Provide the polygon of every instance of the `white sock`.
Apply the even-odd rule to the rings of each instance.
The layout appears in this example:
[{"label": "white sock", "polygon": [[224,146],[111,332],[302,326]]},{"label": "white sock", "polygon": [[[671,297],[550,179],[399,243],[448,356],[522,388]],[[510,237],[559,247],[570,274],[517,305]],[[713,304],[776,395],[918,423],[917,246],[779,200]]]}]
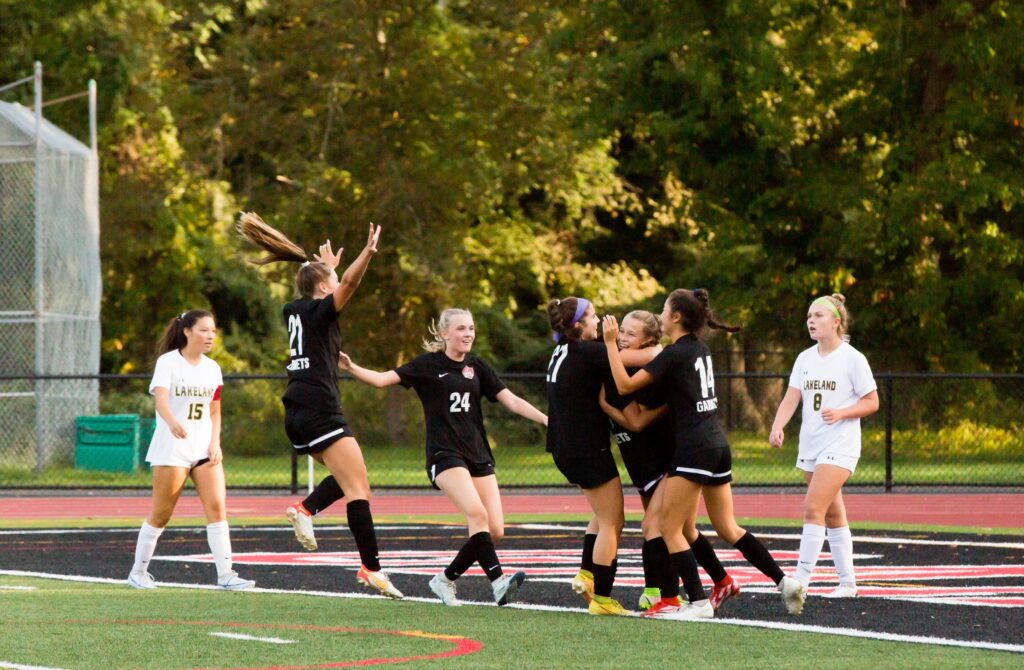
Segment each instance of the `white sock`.
[{"label": "white sock", "polygon": [[827,537],[834,564],[838,574],[840,584],[847,585],[856,585],[856,580],[854,571],[852,535],[849,526],[838,528],[827,528]]},{"label": "white sock", "polygon": [[216,565],[218,577],[226,575],[232,571],[232,552],[229,534],[229,527],[226,520],[207,525],[207,535],[208,543]]},{"label": "white sock", "polygon": [[164,529],[151,526],[144,520],[139,532],[135,554],[135,560],[132,570],[133,573],[142,574],[147,572],[147,569],[155,550],[158,540]]},{"label": "white sock", "polygon": [[807,587],[826,538],[826,529],[823,525],[811,524],[804,524],[800,543],[799,556],[795,578]]}]

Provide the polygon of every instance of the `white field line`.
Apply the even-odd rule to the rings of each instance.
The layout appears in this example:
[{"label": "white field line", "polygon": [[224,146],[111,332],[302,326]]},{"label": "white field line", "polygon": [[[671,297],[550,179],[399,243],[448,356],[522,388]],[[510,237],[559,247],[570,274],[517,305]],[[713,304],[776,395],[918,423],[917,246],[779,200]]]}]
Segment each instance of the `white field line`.
[{"label": "white field line", "polygon": [[[0,536],[15,535],[53,535],[74,534],[139,533],[139,527],[127,527],[123,528],[91,528],[69,529],[37,529],[15,530],[0,530]],[[375,528],[379,530],[428,530],[448,528],[463,528],[463,526],[442,526],[438,525],[420,526],[412,526],[376,525]],[[284,524],[280,526],[238,527],[234,528],[238,530],[269,532],[294,532],[290,525]],[[205,526],[169,526],[168,530],[179,531],[205,532]],[[330,526],[316,526],[316,530],[347,530],[347,526],[341,525],[334,525]]]},{"label": "white field line", "polygon": [[[1024,644],[1011,644],[898,634],[843,628],[833,628],[804,624],[732,619],[714,619],[705,621],[687,623],[730,625],[769,629],[890,641],[1011,652],[1024,654]],[[0,575],[32,577],[78,582],[122,584],[123,580],[115,579],[9,570],[0,570]],[[318,591],[253,588],[244,593],[270,593],[290,595],[302,595],[337,598],[365,599],[370,598],[383,599],[383,596],[360,593],[342,593]],[[563,612],[589,616],[587,609],[517,603],[512,603],[506,607],[534,611]],[[188,589],[216,589],[213,585],[200,585],[161,583],[161,586]],[[406,597],[405,600],[440,605],[434,598]],[[463,600],[464,605],[491,607],[497,606],[492,602],[479,602]]]},{"label": "white field line", "polygon": [[37,666],[18,664],[0,661],[0,668],[6,668],[18,670],[60,670],[43,666]]},{"label": "white field line", "polygon": [[275,644],[291,644],[297,641],[291,640],[273,637],[261,637],[237,633],[221,632],[211,632],[207,635],[211,636],[239,640]]},{"label": "white field line", "polygon": [[11,590],[30,591],[37,590],[37,587],[31,586],[5,585],[0,585],[0,590]]}]

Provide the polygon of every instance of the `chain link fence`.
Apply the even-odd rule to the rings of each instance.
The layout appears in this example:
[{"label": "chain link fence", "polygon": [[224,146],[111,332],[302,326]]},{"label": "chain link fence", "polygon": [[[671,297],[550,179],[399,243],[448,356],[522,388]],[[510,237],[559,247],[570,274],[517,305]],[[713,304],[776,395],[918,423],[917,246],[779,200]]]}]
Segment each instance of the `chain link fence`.
[{"label": "chain link fence", "polygon": [[[879,413],[863,420],[863,455],[849,485],[885,489],[914,486],[1024,487],[1024,375],[876,373],[881,401]],[[283,429],[283,411],[279,398],[285,387],[284,375],[226,375],[223,396],[223,444],[228,485],[234,489],[298,490],[307,487],[307,459],[295,459]],[[788,375],[776,373],[721,373],[717,385],[720,413],[733,449],[735,487],[802,486],[802,475],[794,468],[800,411],[787,428],[787,444],[782,450],[770,448],[766,438],[778,404],[787,387]],[[343,408],[363,448],[372,484],[377,488],[429,487],[424,468],[424,435],[422,410],[415,393],[399,387],[377,390],[345,378],[340,386]],[[0,488],[148,488],[150,479],[144,463],[129,471],[109,472],[76,465],[76,442],[69,439],[41,470],[30,441],[6,439],[0,446]],[[545,429],[488,402],[483,411],[497,462],[498,480],[506,487],[566,486],[544,449]],[[144,429],[135,446],[141,462],[148,444],[146,427],[153,417],[153,402],[147,391],[150,375],[96,375],[75,378],[100,385],[100,412],[107,415],[139,415]],[[546,408],[544,374],[502,374],[509,388],[542,409]],[[30,376],[1,376],[2,384],[46,382]],[[318,464],[314,480],[327,474]],[[73,427],[62,427],[59,434],[74,434]]]}]

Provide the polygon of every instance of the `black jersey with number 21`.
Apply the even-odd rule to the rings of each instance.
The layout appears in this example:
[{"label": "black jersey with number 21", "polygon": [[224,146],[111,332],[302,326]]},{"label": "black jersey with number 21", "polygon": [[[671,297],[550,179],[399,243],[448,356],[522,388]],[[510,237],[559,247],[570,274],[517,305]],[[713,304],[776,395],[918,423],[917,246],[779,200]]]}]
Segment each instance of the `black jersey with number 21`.
[{"label": "black jersey with number 21", "polygon": [[283,308],[284,318],[288,333],[289,362],[286,368],[288,373],[288,385],[283,398],[286,402],[314,409],[321,408],[327,412],[337,412],[341,405],[337,386],[338,374],[338,356],[341,346],[341,337],[332,295],[321,299],[300,299],[287,304]]},{"label": "black jersey with number 21", "polygon": [[455,361],[441,351],[419,355],[408,363],[395,369],[403,386],[415,390],[423,405],[426,427],[427,468],[443,453],[454,453],[471,463],[494,463],[483,422],[480,400],[482,396],[493,402],[505,387],[491,367],[479,357],[469,355],[462,361]]},{"label": "black jersey with number 21", "polygon": [[681,451],[689,451],[728,448],[727,438],[718,420],[714,373],[710,352],[706,345],[690,333],[678,339],[643,368],[662,386],[669,407],[677,456]]}]

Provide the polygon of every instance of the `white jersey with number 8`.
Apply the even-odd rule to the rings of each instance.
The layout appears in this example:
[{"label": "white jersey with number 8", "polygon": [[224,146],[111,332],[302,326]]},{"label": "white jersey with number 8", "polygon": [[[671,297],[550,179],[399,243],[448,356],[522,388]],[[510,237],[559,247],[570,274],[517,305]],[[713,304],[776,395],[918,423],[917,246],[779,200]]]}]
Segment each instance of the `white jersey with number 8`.
[{"label": "white jersey with number 8", "polygon": [[869,364],[861,352],[845,342],[824,357],[820,356],[816,345],[802,352],[796,360],[788,385],[801,391],[802,399],[802,422],[799,441],[799,459],[815,459],[826,452],[859,458],[861,451],[860,419],[848,419],[827,425],[821,415],[823,409],[841,409],[854,405],[863,397],[877,388]]},{"label": "white jersey with number 8", "polygon": [[219,399],[223,380],[221,369],[216,362],[204,355],[198,364],[193,366],[176,349],[164,354],[158,358],[149,391],[154,396],[156,388],[166,388],[169,393],[169,405],[171,413],[188,434],[184,440],[173,437],[166,421],[157,414],[156,425],[146,458],[151,465],[191,467],[198,461],[208,457],[213,428],[210,416],[210,403]]}]

